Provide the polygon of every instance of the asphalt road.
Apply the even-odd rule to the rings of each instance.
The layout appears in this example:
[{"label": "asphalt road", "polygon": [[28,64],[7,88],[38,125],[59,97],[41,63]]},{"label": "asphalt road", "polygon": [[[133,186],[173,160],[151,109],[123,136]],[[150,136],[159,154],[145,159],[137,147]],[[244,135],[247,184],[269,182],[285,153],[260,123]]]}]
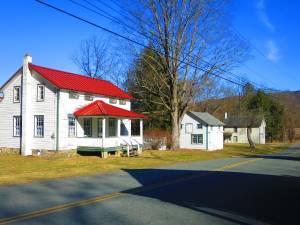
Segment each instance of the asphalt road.
[{"label": "asphalt road", "polygon": [[41,182],[23,185],[7,186],[0,187],[0,224],[67,224],[143,224],[177,224],[181,225],[196,224],[206,224],[210,225],[225,224],[300,224],[300,143],[278,154],[255,158],[229,158],[203,162],[183,163],[169,167],[133,170],[127,170],[117,173],[45,182]]}]

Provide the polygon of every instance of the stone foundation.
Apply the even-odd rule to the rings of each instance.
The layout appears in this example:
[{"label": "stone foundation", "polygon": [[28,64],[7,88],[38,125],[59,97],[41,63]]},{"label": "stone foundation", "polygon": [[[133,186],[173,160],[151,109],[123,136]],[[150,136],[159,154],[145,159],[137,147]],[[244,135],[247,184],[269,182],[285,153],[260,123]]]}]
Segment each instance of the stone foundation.
[{"label": "stone foundation", "polygon": [[18,148],[10,148],[0,147],[0,154],[12,154],[19,155],[20,153],[20,149]]},{"label": "stone foundation", "polygon": [[[55,156],[59,154],[60,155],[67,155],[67,157],[71,157],[77,155],[77,151],[75,150],[65,150],[61,151],[49,150],[44,149],[42,150],[33,149],[32,151],[32,155],[35,156],[48,157]],[[0,155],[3,154],[9,154],[20,155],[21,153],[19,148],[10,148],[0,147]]]}]

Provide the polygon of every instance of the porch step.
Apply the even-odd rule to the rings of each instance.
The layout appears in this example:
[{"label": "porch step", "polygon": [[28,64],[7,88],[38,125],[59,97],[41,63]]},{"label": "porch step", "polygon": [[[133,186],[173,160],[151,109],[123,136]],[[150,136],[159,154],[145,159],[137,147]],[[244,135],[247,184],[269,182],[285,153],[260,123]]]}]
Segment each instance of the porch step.
[{"label": "porch step", "polygon": [[[133,145],[129,146],[129,157],[139,156],[138,155],[138,145]],[[122,145],[121,147],[124,155],[127,155],[127,145]]]},{"label": "porch step", "polygon": [[129,155],[130,157],[137,156],[138,156],[138,149],[132,149],[134,148],[130,149],[129,150]]}]

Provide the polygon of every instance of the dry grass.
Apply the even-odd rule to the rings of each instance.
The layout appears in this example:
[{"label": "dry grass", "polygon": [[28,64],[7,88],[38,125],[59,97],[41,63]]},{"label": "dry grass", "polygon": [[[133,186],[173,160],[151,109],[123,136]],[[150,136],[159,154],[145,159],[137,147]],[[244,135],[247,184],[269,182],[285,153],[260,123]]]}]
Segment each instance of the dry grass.
[{"label": "dry grass", "polygon": [[6,154],[0,155],[0,185],[10,184],[25,183],[36,181],[54,179],[75,176],[89,175],[99,173],[105,173],[122,169],[145,168],[160,166],[173,164],[178,162],[197,161],[237,156],[248,156],[260,154],[268,154],[280,151],[280,150],[289,146],[285,144],[278,144],[258,145],[255,151],[250,150],[247,145],[240,144],[238,145],[226,145],[224,149],[225,150],[210,152],[195,150],[161,151],[157,151],[149,150],[144,152],[141,157],[131,158],[117,158],[113,157],[106,159],[102,159],[97,156],[81,156],[76,154],[72,155],[60,154],[55,154],[45,157],[22,157],[22,156]]}]

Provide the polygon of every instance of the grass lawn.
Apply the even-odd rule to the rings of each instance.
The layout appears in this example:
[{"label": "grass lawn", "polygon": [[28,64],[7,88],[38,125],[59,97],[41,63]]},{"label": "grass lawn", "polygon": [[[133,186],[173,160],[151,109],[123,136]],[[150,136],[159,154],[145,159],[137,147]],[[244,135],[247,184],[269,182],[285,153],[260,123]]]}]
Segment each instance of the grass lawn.
[{"label": "grass lawn", "polygon": [[142,156],[133,158],[119,158],[113,157],[106,159],[102,159],[97,156],[82,156],[75,154],[68,155],[60,153],[41,157],[23,157],[18,155],[6,154],[0,154],[0,185],[24,183],[41,180],[46,180],[74,176],[78,176],[115,171],[122,169],[143,168],[167,165],[179,162],[196,161],[215,159],[224,157],[243,156],[248,156],[262,154],[269,154],[277,152],[288,147],[288,144],[276,144],[258,145],[255,151],[250,150],[247,144],[238,144],[234,145],[225,145],[224,150],[209,152],[197,150],[160,151],[154,150],[148,150],[143,152]]}]

